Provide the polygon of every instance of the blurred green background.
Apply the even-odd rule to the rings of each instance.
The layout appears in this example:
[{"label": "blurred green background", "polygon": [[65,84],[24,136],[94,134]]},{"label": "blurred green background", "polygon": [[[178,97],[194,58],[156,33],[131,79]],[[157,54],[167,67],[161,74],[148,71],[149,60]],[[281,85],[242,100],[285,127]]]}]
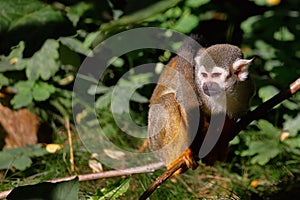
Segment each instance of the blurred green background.
[{"label": "blurred green background", "polygon": [[[58,177],[62,177],[77,173],[87,173],[92,170],[87,166],[92,153],[86,150],[73,129],[76,172],[70,172],[70,164],[66,161],[69,156],[69,150],[66,144],[67,136],[64,130],[65,118],[72,118],[72,90],[76,74],[85,57],[89,55],[95,47],[107,38],[123,31],[139,27],[157,27],[175,30],[184,34],[198,34],[201,39],[201,45],[206,46],[219,43],[229,43],[241,47],[246,58],[255,57],[256,59],[250,70],[256,85],[256,92],[251,110],[286,87],[300,76],[300,2],[296,0],[178,0],[155,1],[151,0],[107,0],[89,1],[69,0],[49,1],[27,0],[0,0],[0,91],[4,94],[10,91],[9,97],[1,97],[1,103],[14,110],[26,108],[40,117],[52,132],[46,141],[64,145],[63,149],[53,154],[45,153],[28,154],[25,160],[23,151],[11,152],[4,150],[0,152],[0,162],[9,164],[0,164],[1,190]],[[262,119],[254,122],[232,141],[228,158],[225,163],[218,163],[213,167],[202,166],[194,171],[190,171],[178,178],[170,180],[159,188],[153,195],[154,199],[296,199],[300,192],[300,92],[275,108]],[[105,72],[101,83],[97,84],[97,80],[90,80],[97,85],[95,106],[102,127],[111,141],[119,147],[139,149],[144,139],[138,139],[121,134],[122,130],[116,125],[110,110],[111,96],[115,84],[124,73],[133,70],[130,79],[122,82],[123,86],[136,84],[142,81],[150,80],[155,74],[134,74],[134,67],[146,63],[167,63],[172,56],[171,52],[155,49],[141,49],[126,54],[116,59]],[[80,198],[85,199],[136,199],[143,191],[162,171],[156,173],[137,175],[129,179],[118,178],[101,180],[80,184]],[[135,122],[140,125],[147,125],[148,102],[155,85],[148,85],[137,90],[130,102],[130,113]],[[108,196],[116,192],[121,186],[122,190],[114,196]],[[14,163],[20,156],[19,163]],[[103,166],[107,171],[110,166]]]}]

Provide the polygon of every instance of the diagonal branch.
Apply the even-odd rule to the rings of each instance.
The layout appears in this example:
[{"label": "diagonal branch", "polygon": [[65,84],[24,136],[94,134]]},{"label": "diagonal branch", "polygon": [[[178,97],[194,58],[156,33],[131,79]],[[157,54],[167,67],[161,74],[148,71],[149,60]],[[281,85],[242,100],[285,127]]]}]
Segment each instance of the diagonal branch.
[{"label": "diagonal branch", "polygon": [[239,120],[236,124],[233,129],[230,137],[229,140],[230,141],[243,129],[247,126],[253,121],[261,118],[262,117],[274,107],[278,104],[287,99],[300,90],[300,78],[299,78],[291,84],[290,85],[288,89],[283,90],[276,95],[272,97],[272,98],[258,106],[256,109],[250,112]]},{"label": "diagonal branch", "polygon": [[155,190],[155,189],[159,186],[169,178],[179,169],[185,168],[186,166],[186,162],[182,159],[174,165],[168,170],[165,172],[154,181],[151,185],[142,195],[139,199],[140,200],[146,200]]}]

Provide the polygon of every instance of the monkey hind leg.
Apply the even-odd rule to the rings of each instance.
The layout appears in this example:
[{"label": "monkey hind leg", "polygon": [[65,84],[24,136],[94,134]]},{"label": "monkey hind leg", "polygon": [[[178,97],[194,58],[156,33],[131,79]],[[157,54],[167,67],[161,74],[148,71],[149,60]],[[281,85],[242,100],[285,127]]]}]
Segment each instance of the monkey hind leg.
[{"label": "monkey hind leg", "polygon": [[182,153],[179,157],[170,164],[167,167],[168,171],[170,169],[179,162],[184,162],[186,166],[178,170],[174,173],[174,175],[183,173],[189,169],[193,169],[193,170],[197,168],[198,166],[198,165],[197,161],[196,161],[192,151],[189,147],[187,150]]}]

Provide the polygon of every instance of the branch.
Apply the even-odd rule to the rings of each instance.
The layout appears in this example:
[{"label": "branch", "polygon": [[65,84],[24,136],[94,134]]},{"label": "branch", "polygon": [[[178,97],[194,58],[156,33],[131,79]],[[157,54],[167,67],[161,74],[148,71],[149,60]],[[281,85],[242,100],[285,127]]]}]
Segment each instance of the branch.
[{"label": "branch", "polygon": [[[73,176],[63,178],[55,179],[47,181],[48,182],[55,183],[64,181],[68,181],[78,177],[79,181],[86,181],[99,179],[104,178],[122,176],[126,176],[136,174],[144,173],[148,172],[152,172],[161,168],[164,167],[164,163],[160,162],[156,162],[158,163],[153,163],[148,165],[135,167],[126,169],[118,170],[113,170],[104,172],[88,174],[75,175]],[[5,199],[8,195],[12,190],[8,190],[6,191],[0,192],[0,199]]]},{"label": "branch", "polygon": [[[287,99],[300,90],[300,78],[299,78],[294,82],[292,83],[288,89],[282,91],[267,101],[258,106],[256,109],[250,112],[245,116],[239,120],[233,128],[231,134],[231,135],[228,141],[232,140],[239,132],[251,123],[251,122],[260,118],[269,111],[275,106],[283,101]],[[181,159],[175,165],[160,176],[151,185],[142,195],[139,200],[145,200],[153,193],[156,188],[164,182],[171,176],[179,169],[181,169],[188,168],[185,161]]]},{"label": "branch", "polygon": [[178,170],[184,168],[186,168],[186,162],[182,159],[181,159],[174,165],[160,176],[154,181],[151,185],[142,195],[139,199],[140,200],[146,200],[155,190],[158,186],[159,186],[169,178]]},{"label": "branch", "polygon": [[70,160],[71,168],[71,172],[74,172],[75,170],[74,157],[73,148],[72,141],[72,137],[70,129],[70,123],[68,117],[65,117],[65,127],[67,131],[68,136],[68,140],[70,151]]},{"label": "branch", "polygon": [[250,112],[240,119],[233,128],[229,141],[230,141],[243,129],[247,126],[253,121],[261,118],[262,117],[274,107],[278,104],[287,99],[300,90],[300,78],[299,78],[291,84],[290,85],[288,89],[283,90],[276,95],[272,97],[272,98],[258,106],[256,109]]}]

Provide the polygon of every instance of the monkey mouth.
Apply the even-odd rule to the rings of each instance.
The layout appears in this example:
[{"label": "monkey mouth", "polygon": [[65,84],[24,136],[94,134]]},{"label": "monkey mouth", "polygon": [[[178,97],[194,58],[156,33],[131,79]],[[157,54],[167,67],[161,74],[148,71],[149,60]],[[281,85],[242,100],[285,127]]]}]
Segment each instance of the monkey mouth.
[{"label": "monkey mouth", "polygon": [[220,94],[221,92],[221,88],[217,87],[212,87],[214,88],[208,87],[203,87],[203,90],[206,95],[210,97],[216,96]]},{"label": "monkey mouth", "polygon": [[220,94],[220,90],[206,89],[204,89],[204,93],[208,96],[215,96],[219,94]]}]

